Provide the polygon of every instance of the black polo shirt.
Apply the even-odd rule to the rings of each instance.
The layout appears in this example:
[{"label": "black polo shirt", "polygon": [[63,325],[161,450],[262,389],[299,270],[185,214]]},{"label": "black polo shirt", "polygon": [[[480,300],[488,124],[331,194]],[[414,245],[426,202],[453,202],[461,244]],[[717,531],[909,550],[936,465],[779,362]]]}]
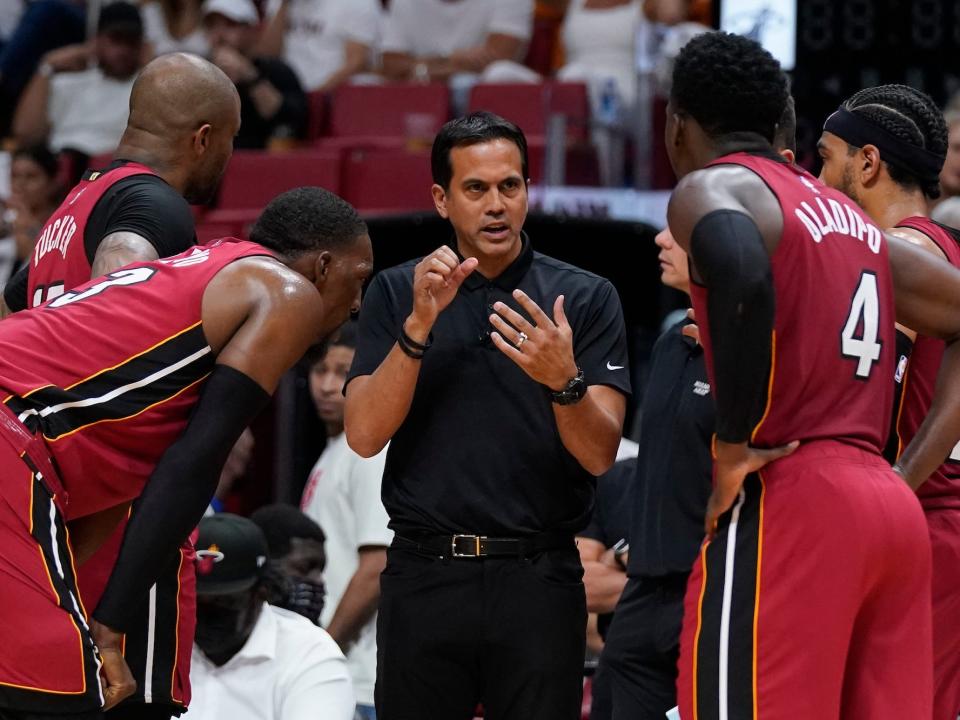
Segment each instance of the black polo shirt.
[{"label": "black polo shirt", "polygon": [[628,573],[630,577],[656,576],[690,572],[704,537],[704,519],[706,506],[712,489],[712,464],[710,445],[715,426],[715,411],[702,348],[680,332],[687,321],[683,321],[665,332],[655,344],[651,358],[651,369],[645,393],[636,480],[634,485]]},{"label": "black polo shirt", "polygon": [[[389,445],[381,494],[394,531],[455,532],[505,536],[516,536],[550,530],[578,531],[586,525],[593,499],[595,480],[567,451],[560,440],[548,389],[532,380],[491,342],[489,316],[498,299],[525,315],[510,293],[519,287],[550,316],[557,295],[565,295],[565,312],[573,330],[575,357],[589,385],[609,385],[626,394],[630,392],[625,329],[618,295],[609,280],[535,252],[525,235],[521,255],[498,277],[489,281],[477,271],[467,278],[453,302],[440,315],[432,331],[434,341],[423,359],[410,411]],[[387,356],[413,306],[414,260],[377,274],[363,299],[356,353],[347,382],[358,376],[372,374]]]}]

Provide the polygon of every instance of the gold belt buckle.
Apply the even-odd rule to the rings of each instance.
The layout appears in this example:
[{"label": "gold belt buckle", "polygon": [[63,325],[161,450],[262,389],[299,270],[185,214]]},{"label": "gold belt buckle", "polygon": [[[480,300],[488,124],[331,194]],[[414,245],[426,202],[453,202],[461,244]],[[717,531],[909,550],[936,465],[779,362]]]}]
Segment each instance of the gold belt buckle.
[{"label": "gold belt buckle", "polygon": [[[452,557],[457,558],[473,558],[481,556],[481,541],[487,538],[484,536],[461,534],[453,534],[451,545]],[[459,552],[457,548],[457,540],[464,539],[473,541],[474,546],[473,553],[467,552]]]}]

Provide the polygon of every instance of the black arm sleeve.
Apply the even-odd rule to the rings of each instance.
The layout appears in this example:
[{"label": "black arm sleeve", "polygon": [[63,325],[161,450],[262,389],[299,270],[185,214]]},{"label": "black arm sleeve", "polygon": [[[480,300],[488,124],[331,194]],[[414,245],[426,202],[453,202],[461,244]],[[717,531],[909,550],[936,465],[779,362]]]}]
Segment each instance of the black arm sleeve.
[{"label": "black arm sleeve", "polygon": [[763,415],[769,376],[775,303],[772,273],[769,257],[760,232],[753,220],[745,213],[729,210],[710,212],[696,224],[691,237],[691,254],[699,274],[708,290],[708,317],[716,383],[717,437],[724,442],[739,443],[748,441],[752,430]]},{"label": "black arm sleeve", "polygon": [[253,380],[243,373],[225,365],[217,365],[207,381],[188,425],[181,437],[166,450],[133,508],[133,512],[125,533],[119,556],[104,593],[94,613],[95,619],[111,628],[122,631],[132,630],[138,610],[161,571],[172,559],[181,543],[197,525],[214,493],[224,464],[233,446],[243,431],[269,401],[269,395]]},{"label": "black arm sleeve", "polygon": [[84,234],[84,245],[88,261],[92,264],[100,243],[107,235],[122,231],[136,233],[151,243],[161,258],[181,253],[196,243],[193,214],[186,200],[158,176],[144,174],[132,176],[119,181],[109,188],[95,206],[88,219]]},{"label": "black arm sleeve", "polygon": [[27,308],[28,304],[28,280],[30,263],[28,260],[13,276],[4,287],[4,301],[11,312],[18,312]]}]

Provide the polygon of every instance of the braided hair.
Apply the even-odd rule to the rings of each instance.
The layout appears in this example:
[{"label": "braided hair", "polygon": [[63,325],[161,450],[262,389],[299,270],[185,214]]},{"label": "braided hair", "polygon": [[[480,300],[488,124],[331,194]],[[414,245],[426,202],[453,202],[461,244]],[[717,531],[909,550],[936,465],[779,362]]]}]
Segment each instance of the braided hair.
[{"label": "braided hair", "polygon": [[[948,129],[942,113],[934,101],[926,94],[909,86],[897,84],[890,84],[863,89],[843,103],[842,108],[860,116],[906,143],[942,156],[946,155],[948,144]],[[927,198],[934,199],[940,196],[939,183],[934,181],[924,182],[908,169],[887,162],[890,178],[904,189],[920,189]]]}]

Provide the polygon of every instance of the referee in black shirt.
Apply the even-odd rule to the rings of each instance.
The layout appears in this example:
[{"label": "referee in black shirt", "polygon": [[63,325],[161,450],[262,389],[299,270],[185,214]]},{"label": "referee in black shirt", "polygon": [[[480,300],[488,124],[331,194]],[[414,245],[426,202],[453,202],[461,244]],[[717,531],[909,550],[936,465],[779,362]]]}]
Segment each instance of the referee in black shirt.
[{"label": "referee in black shirt", "polygon": [[577,720],[580,710],[586,615],[582,570],[573,537],[587,522],[597,476],[613,464],[620,437],[629,385],[624,324],[617,294],[609,281],[535,252],[522,230],[528,207],[526,139],[516,126],[490,113],[476,113],[445,124],[432,146],[433,194],[438,214],[450,220],[456,235],[456,250],[444,246],[425,258],[380,273],[370,285],[361,312],[358,346],[346,389],[345,428],[349,444],[362,455],[372,456],[390,441],[383,481],[383,499],[396,535],[381,582],[376,700],[378,720],[468,720],[481,702],[488,720]]}]

